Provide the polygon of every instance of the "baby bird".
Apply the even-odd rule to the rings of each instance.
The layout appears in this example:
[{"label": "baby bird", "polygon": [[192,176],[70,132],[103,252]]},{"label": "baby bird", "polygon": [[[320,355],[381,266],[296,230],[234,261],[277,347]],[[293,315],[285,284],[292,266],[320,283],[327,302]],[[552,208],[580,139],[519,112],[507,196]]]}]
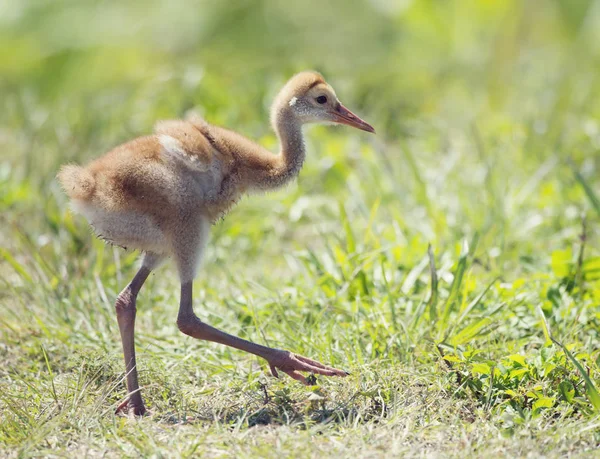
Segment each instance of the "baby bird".
[{"label": "baby bird", "polygon": [[139,387],[134,344],[134,330],[137,295],[150,273],[167,257],[174,258],[182,285],[177,325],[181,332],[194,338],[216,342],[254,354],[266,360],[275,378],[279,370],[304,383],[308,380],[299,372],[333,376],[346,376],[346,372],[293,353],[260,345],[223,332],[203,322],[194,314],[192,302],[192,283],[208,239],[211,224],[226,213],[245,193],[275,189],[284,186],[298,175],[305,158],[302,125],[309,123],[342,123],[374,134],[373,127],[355,115],[341,104],[331,86],[317,72],[307,71],[293,76],[278,94],[271,108],[271,122],[280,142],[281,153],[276,155],[250,140],[232,131],[208,123],[199,117],[157,122],[154,135],[137,138],[115,148],[86,166],[64,165],[57,176],[72,204],[72,208],[87,219],[98,237],[116,245],[141,251],[143,255],[142,266],[132,280],[117,297],[115,307],[125,360],[128,397],[118,408],[140,416],[146,411]]}]

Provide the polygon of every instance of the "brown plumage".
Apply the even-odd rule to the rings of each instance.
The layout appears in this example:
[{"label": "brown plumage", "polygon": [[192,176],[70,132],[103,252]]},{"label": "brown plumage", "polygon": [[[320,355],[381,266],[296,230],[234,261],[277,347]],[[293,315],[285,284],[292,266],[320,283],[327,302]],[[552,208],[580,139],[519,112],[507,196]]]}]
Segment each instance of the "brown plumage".
[{"label": "brown plumage", "polygon": [[274,376],[279,368],[295,379],[307,382],[301,371],[331,376],[344,376],[346,372],[329,367],[310,359],[281,350],[268,348],[230,335],[201,322],[192,310],[192,283],[207,240],[211,223],[225,214],[243,194],[255,191],[265,191],[285,185],[298,175],[305,157],[302,124],[325,122],[342,123],[370,132],[375,130],[340,104],[333,90],[317,72],[303,72],[290,79],[275,99],[271,111],[271,123],[280,140],[281,152],[276,155],[237,133],[208,123],[199,117],[158,122],[153,135],[138,138],[117,147],[85,167],[66,165],[59,172],[58,179],[71,200],[73,209],[86,217],[98,236],[117,245],[140,250],[144,253],[142,267],[131,282],[117,297],[116,310],[126,362],[128,398],[117,410],[127,409],[136,414],[143,414],[145,410],[137,379],[134,344],[135,305],[137,294],[150,273],[165,257],[172,257],[177,265],[181,282],[181,298],[177,324],[182,332],[196,338],[218,342],[255,354],[267,360]]}]

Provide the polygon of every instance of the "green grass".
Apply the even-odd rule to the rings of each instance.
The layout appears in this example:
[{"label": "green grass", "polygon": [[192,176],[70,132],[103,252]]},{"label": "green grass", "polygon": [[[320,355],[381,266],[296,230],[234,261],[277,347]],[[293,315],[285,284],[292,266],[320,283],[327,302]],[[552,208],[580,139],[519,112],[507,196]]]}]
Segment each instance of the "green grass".
[{"label": "green grass", "polygon": [[[409,1],[259,2],[100,2],[34,0],[0,4],[0,455],[11,457],[223,457],[558,456],[589,457],[600,444],[600,64],[600,1]],[[83,218],[72,215],[54,177],[61,163],[88,161],[127,139],[149,133],[155,120],[182,116],[194,107],[212,122],[225,125],[275,148],[276,140],[267,123],[269,101],[291,73],[310,67],[322,71],[345,104],[376,127],[377,137],[343,128],[318,127],[307,131],[308,158],[297,184],[270,195],[246,197],[226,219],[215,226],[207,256],[195,285],[195,310],[209,324],[260,343],[286,348],[351,372],[346,379],[319,378],[316,387],[304,387],[289,378],[273,379],[264,362],[234,350],[184,337],[175,326],[179,287],[175,270],[169,264],[151,276],[138,299],[137,344],[141,383],[151,416],[134,420],[112,414],[125,395],[124,370],[113,301],[136,271],[137,254],[114,249],[93,238]]]}]

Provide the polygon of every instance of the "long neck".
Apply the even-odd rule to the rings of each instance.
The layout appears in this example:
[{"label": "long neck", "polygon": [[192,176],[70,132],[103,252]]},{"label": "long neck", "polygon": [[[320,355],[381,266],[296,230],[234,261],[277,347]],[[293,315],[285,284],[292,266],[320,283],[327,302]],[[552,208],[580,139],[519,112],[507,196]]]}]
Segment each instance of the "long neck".
[{"label": "long neck", "polygon": [[280,143],[280,153],[276,155],[257,144],[251,146],[246,144],[242,148],[245,157],[244,166],[241,171],[242,181],[247,189],[265,191],[283,186],[298,176],[305,158],[305,151],[301,124],[293,112],[284,94],[280,94],[273,105],[271,112],[271,123],[276,133]]},{"label": "long neck", "polygon": [[277,166],[272,173],[271,176],[275,186],[283,185],[298,176],[305,159],[305,148],[301,124],[293,114],[289,106],[279,107],[275,106],[273,112],[272,123],[280,142],[280,153],[277,158]]}]

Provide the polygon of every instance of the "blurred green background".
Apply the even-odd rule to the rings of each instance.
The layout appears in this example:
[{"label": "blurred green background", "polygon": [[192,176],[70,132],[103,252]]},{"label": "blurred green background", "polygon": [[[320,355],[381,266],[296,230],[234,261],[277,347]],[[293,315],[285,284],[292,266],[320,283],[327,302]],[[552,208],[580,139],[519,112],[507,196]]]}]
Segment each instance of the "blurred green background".
[{"label": "blurred green background", "polygon": [[[273,147],[275,141],[267,122],[269,102],[285,80],[296,71],[316,68],[335,86],[342,101],[377,127],[379,136],[372,138],[347,130],[315,129],[310,135],[309,161],[298,194],[322,194],[329,199],[360,195],[348,205],[369,208],[380,199],[382,212],[396,215],[404,225],[431,241],[447,236],[450,240],[498,225],[494,243],[502,246],[513,234],[543,231],[551,240],[588,206],[581,188],[571,186],[574,179],[564,160],[570,157],[597,189],[599,132],[598,120],[599,6],[594,1],[372,1],[303,2],[293,5],[286,1],[190,2],[131,1],[127,2],[38,1],[2,2],[0,20],[0,68],[2,183],[9,195],[19,192],[19,184],[40,191],[57,190],[52,184],[58,165],[67,161],[85,162],[124,140],[149,132],[156,119],[178,117],[194,107],[210,121],[230,127]],[[3,208],[42,205],[33,192],[15,201],[4,192]],[[533,254],[542,248],[538,239],[520,250]],[[328,204],[315,202],[307,212]]]},{"label": "blurred green background", "polygon": [[[308,158],[297,183],[275,193],[244,198],[225,220],[217,224],[196,288],[196,308],[203,320],[249,339],[287,348],[353,371],[353,377],[322,384],[340,391],[321,393],[324,406],[343,406],[367,419],[378,418],[377,429],[412,432],[413,437],[381,445],[368,426],[349,435],[354,417],[326,429],[328,435],[373,451],[426,451],[439,456],[446,446],[496,448],[507,454],[543,453],[528,437],[550,435],[558,418],[563,426],[600,412],[600,401],[563,351],[550,343],[547,329],[568,346],[598,385],[600,358],[600,0],[507,0],[159,1],[0,1],[0,332],[5,370],[0,369],[1,402],[7,421],[0,431],[0,444],[22,452],[42,446],[48,432],[85,450],[168,455],[184,444],[193,450],[195,430],[181,445],[168,438],[148,443],[135,425],[114,430],[104,410],[124,396],[120,350],[112,301],[135,271],[136,254],[111,249],[92,237],[83,218],[69,214],[67,201],[54,178],[61,163],[85,163],[128,139],[150,133],[156,120],[181,117],[192,108],[211,122],[229,127],[277,151],[276,139],[268,123],[269,104],[283,83],[298,70],[320,70],[344,104],[378,129],[376,137],[347,128],[317,127],[307,129]],[[263,400],[253,357],[181,337],[174,325],[178,298],[177,276],[172,267],[153,277],[144,290],[137,335],[142,380],[152,411],[185,417],[187,408],[221,410],[243,425],[232,406],[248,411],[247,397]],[[270,382],[268,388],[292,387],[269,411],[274,423],[290,423],[289,408],[314,404],[290,381]],[[571,429],[543,444],[571,448],[598,443],[597,425],[570,424]],[[247,444],[243,432],[228,439],[240,454],[266,452]],[[410,427],[431,425],[448,426],[443,436]],[[69,392],[72,383],[83,378],[85,392]],[[462,409],[482,423],[471,429]],[[429,404],[405,411],[422,396]],[[95,427],[89,432],[81,427],[81,418]],[[385,414],[381,403],[397,410]],[[65,410],[70,400],[76,412]]]}]

